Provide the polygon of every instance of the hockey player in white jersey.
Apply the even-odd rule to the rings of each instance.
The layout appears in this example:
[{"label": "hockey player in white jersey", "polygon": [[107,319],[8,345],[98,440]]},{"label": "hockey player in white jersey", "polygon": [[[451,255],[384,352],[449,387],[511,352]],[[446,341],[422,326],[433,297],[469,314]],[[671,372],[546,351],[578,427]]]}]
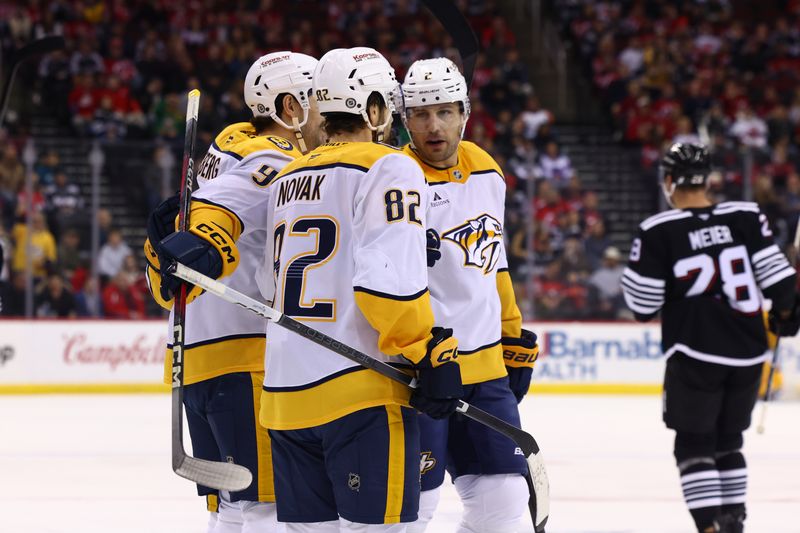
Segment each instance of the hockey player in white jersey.
[{"label": "hockey player in white jersey", "polygon": [[398,149],[374,142],[387,134],[400,90],[393,70],[384,57],[371,48],[334,49],[321,58],[314,75],[314,89],[329,142],[285,167],[273,183],[273,253],[275,279],[274,306],[297,320],[310,322],[319,330],[381,360],[418,373],[419,386],[413,395],[403,386],[273,324],[269,324],[265,381],[260,420],[271,432],[279,520],[289,532],[336,532],[343,531],[403,533],[417,517],[419,498],[419,449],[418,416],[409,404],[438,418],[452,415],[462,391],[453,331],[435,327],[427,286],[424,207],[428,196],[420,167]]},{"label": "hockey player in white jersey", "polygon": [[[254,116],[250,122],[229,125],[218,135],[200,165],[198,175],[199,190],[193,196],[188,236],[174,233],[178,202],[177,195],[161,204],[148,220],[147,273],[153,295],[163,307],[170,308],[177,281],[160,279],[159,255],[170,255],[195,268],[215,268],[226,274],[238,268],[224,283],[253,297],[260,295],[254,279],[261,263],[267,234],[265,223],[268,185],[280,169],[301,154],[289,139],[312,148],[318,144],[319,116],[311,92],[311,77],[317,61],[310,56],[286,51],[267,54],[255,61],[246,75],[244,97]],[[206,487],[198,486],[198,493],[207,497],[210,514],[209,532],[222,533],[274,531],[277,526],[269,439],[266,430],[256,422],[263,382],[266,325],[263,320],[241,308],[193,290],[189,293],[186,314],[185,386],[184,401],[194,455],[214,461],[233,461],[249,468],[255,479],[245,491],[222,495]],[[172,381],[169,362],[165,371],[166,383]],[[209,241],[209,227],[216,229],[216,239]],[[226,260],[218,260],[220,252]]]},{"label": "hockey player in white jersey", "polygon": [[[520,421],[517,405],[527,392],[538,351],[535,334],[521,328],[521,315],[517,307],[508,270],[503,232],[506,183],[500,168],[490,155],[473,143],[461,140],[470,109],[466,83],[454,62],[444,58],[415,61],[404,80],[405,122],[412,141],[404,150],[419,162],[428,181],[427,228],[429,288],[436,321],[450,325],[459,341],[459,360],[464,388],[464,400],[518,426]],[[436,421],[420,415],[422,488],[419,520],[409,531],[423,532],[436,507],[446,467],[464,504],[464,513],[458,532],[497,533],[516,531],[527,508],[526,461],[513,441],[486,427],[462,416]]]}]

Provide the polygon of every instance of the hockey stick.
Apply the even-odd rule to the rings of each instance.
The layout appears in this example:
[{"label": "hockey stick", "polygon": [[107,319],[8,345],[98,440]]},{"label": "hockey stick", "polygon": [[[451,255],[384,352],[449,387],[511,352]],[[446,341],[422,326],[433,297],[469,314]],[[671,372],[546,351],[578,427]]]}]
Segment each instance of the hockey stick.
[{"label": "hockey stick", "polygon": [[[247,468],[231,463],[210,461],[193,457],[186,454],[183,442],[183,387],[186,305],[187,286],[183,282],[175,299],[173,325],[172,380],[172,404],[171,408],[172,440],[172,469],[178,475],[201,485],[220,490],[237,491],[246,489],[252,482],[252,474]],[[178,231],[186,231],[188,227],[194,174],[193,154],[196,136],[200,91],[194,88],[188,95],[186,118],[186,128],[182,167],[178,221]]]},{"label": "hockey stick", "polygon": [[60,36],[47,36],[32,42],[24,46],[12,54],[9,66],[10,72],[3,85],[0,95],[0,126],[2,126],[6,113],[11,91],[17,71],[22,63],[39,55],[48,53],[65,48],[65,43],[64,38]]},{"label": "hockey stick", "polygon": [[[780,330],[779,325],[775,330],[776,339],[776,343],[774,348],[770,365],[770,369],[767,380],[764,398],[762,404],[761,414],[757,428],[757,433],[762,435],[765,431],[765,422],[768,402],[769,404],[773,379],[779,360]],[[796,267],[798,254],[800,249],[800,220],[798,220],[793,243],[794,249],[794,258],[793,262]]]},{"label": "hockey stick", "polygon": [[[291,331],[388,378],[412,387],[416,386],[416,381],[413,377],[390,365],[361,352],[272,308],[213,279],[178,263],[174,263],[166,268],[169,273],[189,283],[196,285],[228,302],[241,306]],[[521,429],[463,401],[459,401],[457,411],[470,418],[495,430],[511,439],[520,448],[528,463],[530,488],[535,507],[531,509],[536,532],[543,533],[549,514],[549,483],[542,456],[538,445],[533,436]]]},{"label": "hockey stick", "polygon": [[429,9],[451,36],[461,58],[463,74],[468,87],[471,85],[477,58],[480,48],[479,42],[471,26],[465,16],[451,0],[423,0],[423,4]]}]

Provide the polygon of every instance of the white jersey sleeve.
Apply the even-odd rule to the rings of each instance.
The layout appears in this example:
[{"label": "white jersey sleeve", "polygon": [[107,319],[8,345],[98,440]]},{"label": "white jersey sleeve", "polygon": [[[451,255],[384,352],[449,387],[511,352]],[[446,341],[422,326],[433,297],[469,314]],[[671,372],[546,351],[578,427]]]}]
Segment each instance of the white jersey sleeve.
[{"label": "white jersey sleeve", "polygon": [[354,206],[354,244],[355,268],[353,286],[392,297],[406,297],[418,294],[427,289],[427,278],[425,250],[425,206],[427,202],[427,190],[421,170],[415,162],[403,154],[390,154],[377,161],[356,188]]}]

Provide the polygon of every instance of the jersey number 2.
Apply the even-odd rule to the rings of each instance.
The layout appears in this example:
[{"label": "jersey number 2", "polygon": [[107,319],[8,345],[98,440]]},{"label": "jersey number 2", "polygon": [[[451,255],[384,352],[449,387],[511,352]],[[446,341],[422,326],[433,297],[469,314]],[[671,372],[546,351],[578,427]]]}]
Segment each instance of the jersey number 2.
[{"label": "jersey number 2", "polygon": [[[311,320],[335,320],[335,299],[314,299],[309,303],[304,303],[304,294],[306,286],[306,276],[309,271],[326,263],[338,250],[338,224],[334,219],[325,217],[300,217],[291,223],[288,236],[315,237],[316,242],[313,250],[301,252],[290,259],[283,274],[282,293],[283,312],[289,316]],[[282,221],[274,231],[275,257],[280,257],[286,232],[287,224]],[[277,266],[276,273],[281,269]]]}]

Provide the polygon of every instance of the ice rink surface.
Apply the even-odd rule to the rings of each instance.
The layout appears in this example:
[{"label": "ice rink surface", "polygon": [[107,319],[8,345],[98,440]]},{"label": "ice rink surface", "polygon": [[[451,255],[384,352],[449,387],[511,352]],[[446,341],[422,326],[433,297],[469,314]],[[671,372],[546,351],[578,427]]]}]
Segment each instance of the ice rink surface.
[{"label": "ice rink surface", "polygon": [[[206,517],[203,500],[196,496],[192,484],[174,475],[170,468],[170,395],[86,395],[0,396],[0,533],[123,533],[203,533]],[[522,403],[524,427],[535,435],[545,455],[551,481],[552,503],[548,533],[673,533],[689,533],[694,528],[682,501],[677,473],[671,456],[672,433],[662,426],[658,396],[585,396],[531,395]],[[776,403],[769,406],[766,435],[757,435],[752,429],[746,434],[745,452],[750,468],[747,532],[752,533],[800,532],[800,403]],[[461,509],[453,487],[447,482],[438,514],[428,531],[439,533],[454,531]]]}]

